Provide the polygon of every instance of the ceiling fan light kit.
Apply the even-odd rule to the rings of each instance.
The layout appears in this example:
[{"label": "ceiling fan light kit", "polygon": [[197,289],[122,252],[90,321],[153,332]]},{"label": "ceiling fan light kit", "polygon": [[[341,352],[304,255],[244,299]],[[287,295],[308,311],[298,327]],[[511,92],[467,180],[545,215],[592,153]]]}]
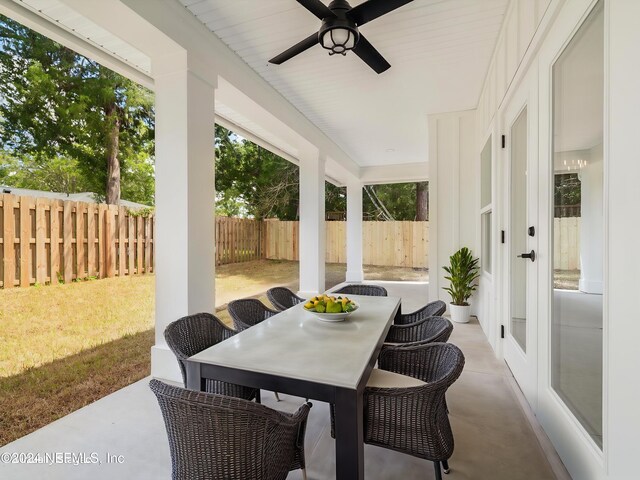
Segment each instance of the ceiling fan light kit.
[{"label": "ceiling fan light kit", "polygon": [[346,0],[334,0],[327,6],[319,0],[296,0],[304,7],[322,21],[319,31],[311,35],[270,60],[270,63],[278,65],[305,51],[319,43],[324,48],[329,50],[329,55],[341,54],[346,55],[347,51],[351,50],[375,71],[379,74],[387,70],[391,66],[384,58],[359,31],[358,27],[398,8],[413,0],[369,0],[352,8]]}]

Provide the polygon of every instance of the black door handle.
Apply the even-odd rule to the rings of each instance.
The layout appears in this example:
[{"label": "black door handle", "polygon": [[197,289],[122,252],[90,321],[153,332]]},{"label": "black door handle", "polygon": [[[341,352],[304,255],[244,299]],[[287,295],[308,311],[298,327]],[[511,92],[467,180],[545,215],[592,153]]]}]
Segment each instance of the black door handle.
[{"label": "black door handle", "polygon": [[536,251],[532,250],[528,253],[523,253],[519,255],[518,254],[518,258],[529,259],[533,262],[535,262],[536,256],[535,252]]}]

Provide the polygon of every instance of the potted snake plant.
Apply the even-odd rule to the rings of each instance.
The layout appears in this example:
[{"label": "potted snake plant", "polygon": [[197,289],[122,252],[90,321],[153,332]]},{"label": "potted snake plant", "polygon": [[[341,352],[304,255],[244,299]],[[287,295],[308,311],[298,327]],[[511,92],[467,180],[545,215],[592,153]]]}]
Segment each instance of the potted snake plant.
[{"label": "potted snake plant", "polygon": [[448,276],[444,278],[450,282],[449,287],[442,288],[450,294],[452,300],[450,304],[451,317],[452,321],[460,323],[468,323],[470,316],[470,307],[468,300],[476,289],[477,286],[476,281],[479,276],[478,258],[474,258],[471,252],[467,247],[463,247],[451,256],[449,266],[443,267]]}]

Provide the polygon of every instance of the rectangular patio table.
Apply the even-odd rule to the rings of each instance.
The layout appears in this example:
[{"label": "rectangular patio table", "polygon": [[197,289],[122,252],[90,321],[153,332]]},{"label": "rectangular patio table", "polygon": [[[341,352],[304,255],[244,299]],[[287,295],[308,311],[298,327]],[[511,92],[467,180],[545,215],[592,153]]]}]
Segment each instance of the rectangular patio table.
[{"label": "rectangular patio table", "polygon": [[321,321],[299,304],[189,358],[186,365],[188,389],[203,391],[205,379],[214,379],[331,403],[335,405],[336,463],[336,479],[341,480],[356,480],[364,478],[363,410],[363,392],[386,336],[395,317],[400,314],[400,298],[349,295],[361,306],[343,322],[330,323]]}]

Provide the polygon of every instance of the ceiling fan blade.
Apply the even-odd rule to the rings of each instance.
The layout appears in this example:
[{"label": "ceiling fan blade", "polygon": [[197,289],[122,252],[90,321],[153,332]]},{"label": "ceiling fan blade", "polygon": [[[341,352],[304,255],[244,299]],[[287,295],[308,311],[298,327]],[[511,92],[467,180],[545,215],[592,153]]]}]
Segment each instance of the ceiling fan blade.
[{"label": "ceiling fan blade", "polygon": [[322,20],[327,17],[335,17],[335,14],[324,4],[319,0],[297,0],[299,4],[300,4],[313,14],[318,18]]},{"label": "ceiling fan blade", "polygon": [[359,26],[377,18],[409,3],[414,0],[369,0],[359,5],[358,5],[347,12],[347,16]]},{"label": "ceiling fan blade", "polygon": [[361,34],[358,42],[353,50],[357,55],[375,71],[379,74],[390,68],[391,66],[377,50],[367,41],[365,37]]},{"label": "ceiling fan blade", "polygon": [[297,55],[318,44],[318,33],[316,32],[273,58],[268,62],[274,64],[279,65]]}]

